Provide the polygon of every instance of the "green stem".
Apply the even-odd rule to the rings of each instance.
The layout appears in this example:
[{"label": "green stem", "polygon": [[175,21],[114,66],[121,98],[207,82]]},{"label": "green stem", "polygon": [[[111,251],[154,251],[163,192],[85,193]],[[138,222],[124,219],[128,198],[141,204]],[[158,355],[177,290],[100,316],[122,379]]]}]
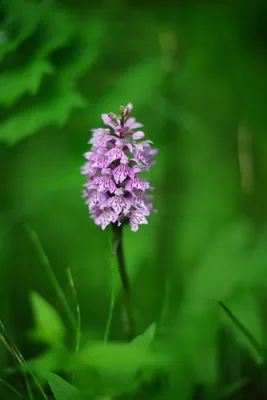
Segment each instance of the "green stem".
[{"label": "green stem", "polygon": [[13,341],[7,331],[2,321],[0,319],[0,327],[4,333],[5,337],[0,334],[1,339],[2,341],[5,345],[14,358],[18,361],[22,368],[22,372],[24,376],[25,381],[28,393],[29,396],[31,400],[35,400],[34,399],[31,389],[28,375],[30,375],[35,383],[37,388],[39,389],[41,393],[45,400],[49,400],[45,393],[40,383],[36,377],[32,372],[26,370],[27,364],[22,354]]},{"label": "green stem", "polygon": [[115,250],[113,245],[112,248],[112,253],[110,259],[110,299],[109,312],[105,330],[104,335],[104,344],[107,344],[108,339],[110,331],[113,315],[115,304],[115,267],[114,262]]},{"label": "green stem", "polygon": [[262,358],[266,357],[266,351],[261,345],[249,331],[235,316],[222,301],[218,301],[218,302],[220,306],[225,312],[234,324],[244,335]]},{"label": "green stem", "polygon": [[0,383],[1,383],[12,391],[19,397],[23,399],[26,399],[27,400],[26,397],[25,397],[19,392],[10,384],[4,380],[5,379],[0,378]]},{"label": "green stem", "polygon": [[76,323],[77,327],[76,332],[75,349],[76,353],[78,353],[80,348],[81,328],[81,321],[80,308],[79,304],[76,290],[74,282],[70,268],[67,268],[67,274],[70,286],[72,290],[76,308]]},{"label": "green stem", "polygon": [[25,375],[25,380],[28,393],[30,400],[34,400],[34,398],[31,388],[27,372],[25,372],[24,377]]},{"label": "green stem", "polygon": [[132,308],[131,299],[131,295],[130,284],[127,272],[126,266],[123,249],[123,225],[119,226],[112,224],[113,236],[113,248],[117,258],[119,272],[121,280],[123,291],[124,299],[124,303],[126,314],[127,321],[126,334],[129,341],[131,341],[135,336],[135,327]]},{"label": "green stem", "polygon": [[77,327],[77,323],[70,307],[68,303],[65,295],[57,279],[49,261],[47,256],[41,243],[36,233],[29,224],[25,224],[25,229],[36,248],[40,258],[46,270],[48,276],[50,280],[67,315],[71,324],[76,331]]}]

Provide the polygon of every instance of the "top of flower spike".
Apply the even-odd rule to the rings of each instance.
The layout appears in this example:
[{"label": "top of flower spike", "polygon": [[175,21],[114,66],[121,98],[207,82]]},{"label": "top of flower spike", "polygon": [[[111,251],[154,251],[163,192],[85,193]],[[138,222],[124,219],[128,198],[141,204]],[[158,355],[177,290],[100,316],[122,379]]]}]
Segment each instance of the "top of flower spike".
[{"label": "top of flower spike", "polygon": [[128,134],[134,130],[132,129],[143,127],[143,124],[137,123],[135,118],[129,118],[129,116],[133,108],[133,107],[132,103],[130,103],[125,107],[122,105],[120,106],[121,116],[117,116],[117,115],[113,113],[103,114],[101,115],[103,123],[108,126],[114,129],[116,134],[121,137],[124,137],[125,134]]},{"label": "top of flower spike", "polygon": [[85,154],[86,162],[81,172],[86,176],[87,182],[84,186],[84,196],[88,205],[90,214],[97,225],[101,225],[103,230],[109,223],[116,223],[120,225],[129,221],[132,231],[138,230],[138,224],[147,224],[147,217],[153,210],[151,202],[151,197],[145,193],[150,186],[148,181],[140,178],[139,174],[143,171],[149,171],[151,165],[155,163],[151,158],[157,153],[156,149],[151,148],[150,141],[145,141],[137,142],[145,137],[144,131],[134,131],[144,125],[136,122],[135,118],[129,117],[133,107],[130,102],[126,107],[122,106],[120,108],[121,115],[119,116],[113,113],[103,114],[101,115],[103,122],[110,128],[104,129],[105,128],[92,129],[93,135],[89,142],[92,146],[91,150]]}]

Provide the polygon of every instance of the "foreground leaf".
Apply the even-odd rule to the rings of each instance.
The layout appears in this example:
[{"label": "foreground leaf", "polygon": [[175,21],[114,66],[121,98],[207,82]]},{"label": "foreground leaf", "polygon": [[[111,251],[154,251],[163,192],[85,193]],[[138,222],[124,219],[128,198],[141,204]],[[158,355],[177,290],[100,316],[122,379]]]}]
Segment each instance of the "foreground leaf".
[{"label": "foreground leaf", "polygon": [[33,309],[34,316],[36,327],[34,332],[34,336],[38,339],[48,344],[53,345],[62,345],[65,335],[65,328],[61,319],[59,315],[55,309],[40,295],[36,292],[33,292],[30,298]]},{"label": "foreground leaf", "polygon": [[110,343],[106,345],[100,342],[96,342],[88,345],[82,350],[80,355],[78,356],[80,361],[86,365],[89,365],[98,369],[112,370],[116,369],[118,371],[116,372],[129,370],[133,371],[145,366],[149,367],[154,366],[164,365],[166,361],[162,354],[155,353],[148,349],[140,346],[133,346],[132,343]]},{"label": "foreground leaf", "polygon": [[146,330],[143,334],[141,334],[135,338],[134,339],[131,343],[139,347],[143,347],[145,348],[149,347],[155,336],[156,332],[156,324],[154,321]]},{"label": "foreground leaf", "polygon": [[70,384],[63,379],[59,376],[53,373],[48,373],[46,376],[49,385],[54,395],[56,400],[73,400],[78,397],[79,391],[75,386],[74,386]]}]

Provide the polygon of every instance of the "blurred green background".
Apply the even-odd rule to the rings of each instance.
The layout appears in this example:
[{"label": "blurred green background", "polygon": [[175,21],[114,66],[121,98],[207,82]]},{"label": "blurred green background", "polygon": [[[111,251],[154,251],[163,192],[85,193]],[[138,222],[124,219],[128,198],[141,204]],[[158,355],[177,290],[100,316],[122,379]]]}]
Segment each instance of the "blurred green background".
[{"label": "blurred green background", "polygon": [[[227,1],[214,5],[203,2],[169,1],[105,0],[98,2],[79,0],[44,1],[0,0],[0,161],[1,165],[0,230],[0,317],[11,337],[27,360],[40,355],[43,349],[28,336],[34,325],[29,293],[36,291],[56,309],[68,328],[69,323],[37,250],[24,227],[27,222],[36,232],[71,307],[76,309],[66,270],[71,269],[81,311],[82,331],[85,338],[103,340],[110,300],[110,230],[103,231],[90,220],[81,193],[83,178],[80,174],[84,154],[89,148],[90,129],[102,126],[101,113],[118,112],[120,104],[134,103],[133,115],[145,125],[144,132],[158,149],[157,163],[151,170],[151,181],[154,187],[154,203],[158,213],[149,217],[149,224],[135,233],[125,228],[125,252],[138,322],[138,331],[142,334],[154,321],[156,325],[155,340],[168,360],[168,367],[163,367],[164,382],[150,384],[143,395],[137,387],[134,396],[118,392],[112,380],[108,387],[104,385],[89,398],[154,399],[267,399],[267,379],[264,356],[260,356],[243,333],[233,323],[217,302],[222,301],[247,328],[263,348],[267,343],[267,93],[267,3],[263,1]],[[0,375],[26,394],[25,384],[19,374],[6,375],[6,367],[16,364],[6,346],[0,342]],[[123,341],[119,277],[116,276],[117,299],[111,325],[110,340]],[[0,386],[0,400],[18,398],[4,385]],[[111,371],[119,370],[117,379],[122,379],[117,357],[115,353]]]}]

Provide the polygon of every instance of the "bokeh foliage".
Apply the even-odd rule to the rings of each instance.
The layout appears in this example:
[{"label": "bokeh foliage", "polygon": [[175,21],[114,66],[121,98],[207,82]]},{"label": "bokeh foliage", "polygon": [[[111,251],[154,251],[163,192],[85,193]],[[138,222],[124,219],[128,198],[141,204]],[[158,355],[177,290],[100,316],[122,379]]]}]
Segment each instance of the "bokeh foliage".
[{"label": "bokeh foliage", "polygon": [[[220,306],[221,300],[247,328],[264,350],[267,338],[266,292],[267,288],[266,249],[267,231],[267,156],[267,80],[266,76],[267,58],[266,5],[262,2],[224,2],[214,5],[197,2],[143,2],[123,0],[96,2],[1,0],[0,5],[0,155],[1,169],[0,228],[0,316],[10,336],[28,362],[19,367],[30,376],[35,399],[43,398],[30,373],[36,374],[50,397],[58,400],[79,398],[106,399],[249,399],[267,396],[265,353],[259,354]],[[83,153],[88,150],[89,129],[100,126],[100,113],[118,110],[119,104],[133,102],[135,117],[145,124],[145,132],[159,150],[156,166],[151,169],[151,180],[155,188],[155,205],[158,210],[136,234],[125,229],[125,252],[131,281],[139,336],[135,343],[125,344],[123,335],[119,276],[115,275],[116,301],[110,334],[111,344],[103,345],[103,338],[109,310],[111,275],[110,230],[103,232],[88,219],[87,211],[80,196],[83,180],[79,173]],[[51,282],[42,258],[25,227],[25,222],[34,229],[74,313],[76,304],[66,271],[71,269],[81,311],[82,331],[81,352],[73,356],[73,325]],[[3,343],[0,348],[0,376],[28,397],[23,374],[7,368],[18,364]],[[0,399],[14,399],[18,396],[3,384],[0,388]]]}]

